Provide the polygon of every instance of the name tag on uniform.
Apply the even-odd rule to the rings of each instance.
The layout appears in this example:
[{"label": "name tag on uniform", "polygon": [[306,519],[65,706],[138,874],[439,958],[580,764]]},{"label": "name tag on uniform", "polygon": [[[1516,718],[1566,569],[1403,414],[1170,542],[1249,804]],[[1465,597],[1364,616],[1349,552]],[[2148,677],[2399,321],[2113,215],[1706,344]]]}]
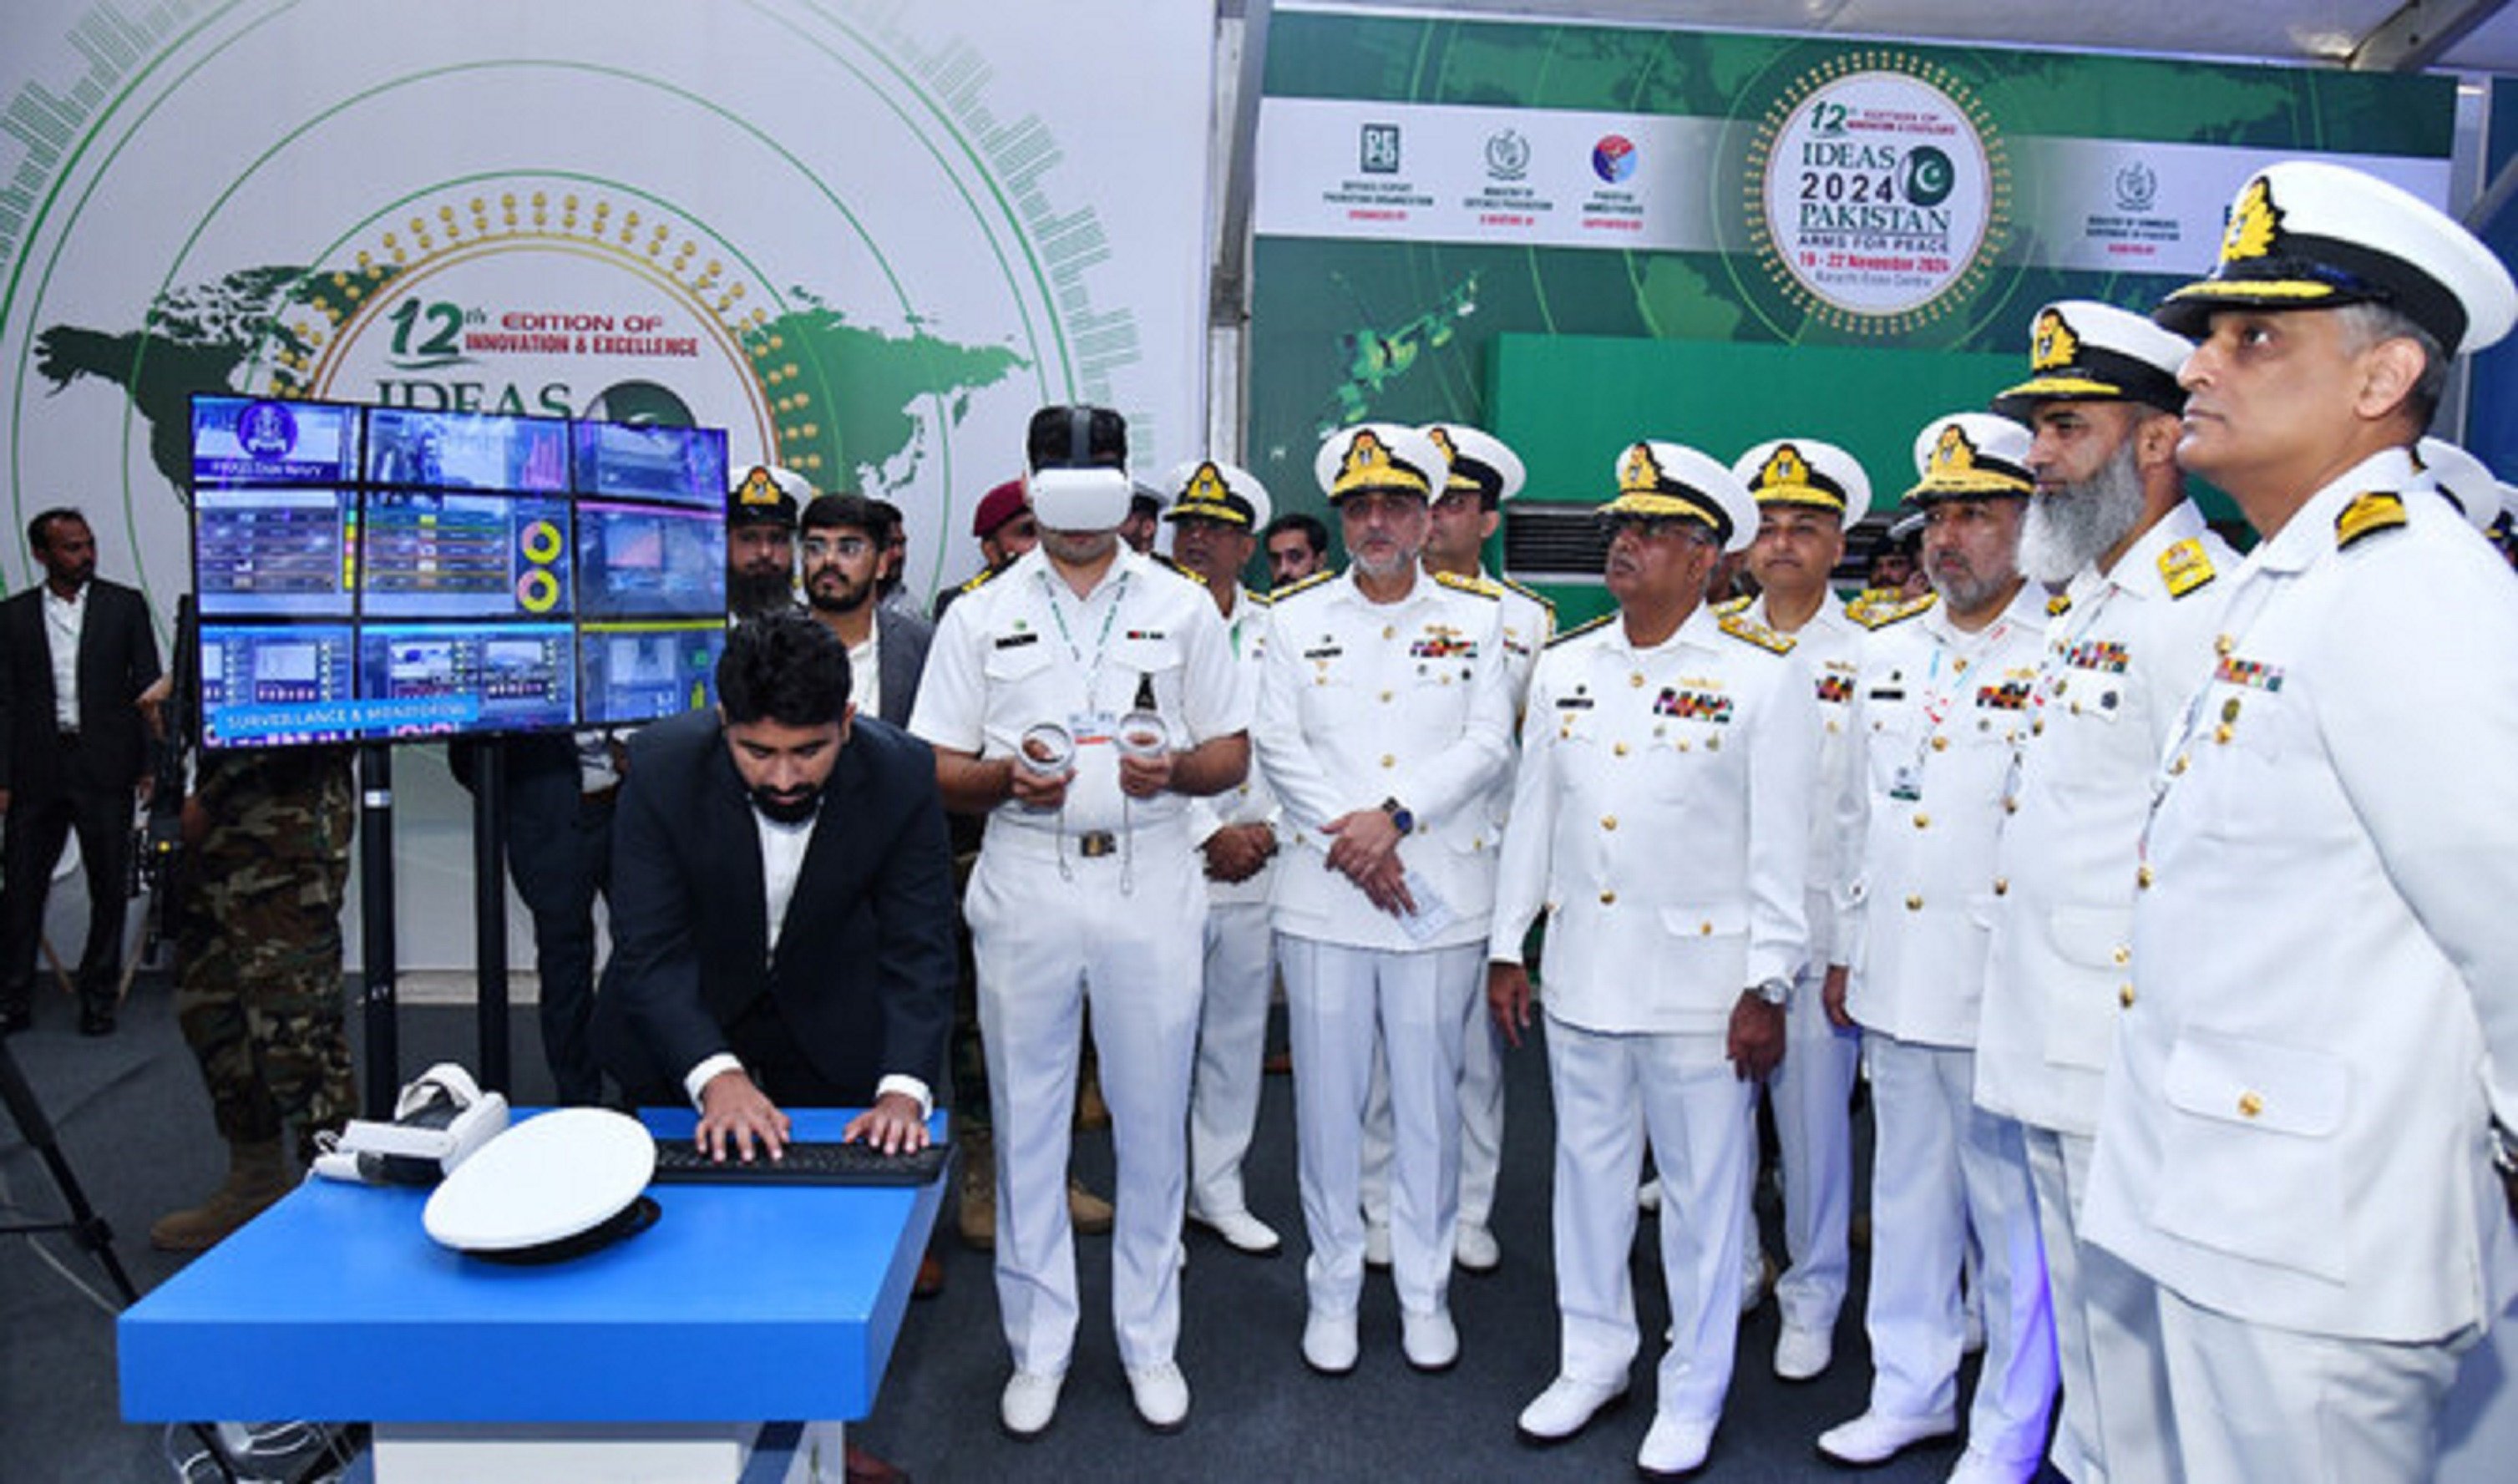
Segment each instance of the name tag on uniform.
[{"label": "name tag on uniform", "polygon": [[1002,650],[1020,647],[1036,642],[1040,637],[1040,633],[1033,632],[1025,632],[998,637],[993,640],[993,647]]},{"label": "name tag on uniform", "polygon": [[1906,802],[1919,801],[1922,796],[1923,783],[1921,767],[1913,764],[1902,764],[1893,769],[1888,795],[1891,799]]},{"label": "name tag on uniform", "polygon": [[1066,727],[1078,746],[1109,743],[1116,733],[1117,719],[1108,712],[1079,712],[1070,715]]}]

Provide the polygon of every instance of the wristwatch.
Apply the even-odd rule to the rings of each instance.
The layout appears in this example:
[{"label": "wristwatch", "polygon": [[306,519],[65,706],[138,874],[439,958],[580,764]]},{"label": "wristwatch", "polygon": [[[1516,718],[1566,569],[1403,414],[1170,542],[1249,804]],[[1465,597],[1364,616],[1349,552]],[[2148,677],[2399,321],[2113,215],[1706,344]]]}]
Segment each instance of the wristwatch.
[{"label": "wristwatch", "polygon": [[1415,824],[1414,815],[1394,797],[1384,799],[1379,807],[1390,818],[1397,831],[1403,836],[1412,834]]},{"label": "wristwatch", "polygon": [[1787,979],[1775,977],[1763,981],[1750,987],[1748,991],[1766,1003],[1780,1007],[1787,1005],[1789,999],[1791,984]]}]

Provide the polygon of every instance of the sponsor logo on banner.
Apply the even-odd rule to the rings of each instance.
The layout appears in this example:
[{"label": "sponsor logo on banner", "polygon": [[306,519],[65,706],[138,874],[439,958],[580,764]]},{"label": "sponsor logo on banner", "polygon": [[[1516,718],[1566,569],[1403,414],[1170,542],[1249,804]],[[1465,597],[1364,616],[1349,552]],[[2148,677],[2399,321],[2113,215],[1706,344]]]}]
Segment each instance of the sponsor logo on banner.
[{"label": "sponsor logo on banner", "polygon": [[1610,134],[1599,140],[1592,150],[1590,158],[1591,168],[1600,180],[1611,185],[1622,185],[1634,177],[1639,161],[1639,153],[1633,143],[1624,135]]},{"label": "sponsor logo on banner", "polygon": [[2088,213],[2083,224],[2084,237],[2106,254],[2108,261],[2141,264],[2159,258],[2164,250],[2180,247],[2186,237],[2178,216],[2158,211],[2159,177],[2149,161],[2136,157],[2116,167],[2109,180],[2113,211]]},{"label": "sponsor logo on banner", "polygon": [[1361,126],[1359,133],[1359,170],[1368,174],[1398,174],[1402,166],[1402,132],[1399,125],[1386,123],[1368,123]]},{"label": "sponsor logo on banner", "polygon": [[1485,150],[1487,172],[1490,179],[1498,181],[1520,181],[1526,177],[1532,150],[1527,139],[1516,130],[1506,128],[1488,137]]},{"label": "sponsor logo on banner", "polygon": [[1753,232],[1757,249],[1812,316],[1842,327],[1886,333],[1919,324],[1981,284],[2009,232],[2009,155],[1980,104],[1953,73],[1925,60],[1866,52],[1841,57],[1790,85],[1769,111],[1751,150]]}]

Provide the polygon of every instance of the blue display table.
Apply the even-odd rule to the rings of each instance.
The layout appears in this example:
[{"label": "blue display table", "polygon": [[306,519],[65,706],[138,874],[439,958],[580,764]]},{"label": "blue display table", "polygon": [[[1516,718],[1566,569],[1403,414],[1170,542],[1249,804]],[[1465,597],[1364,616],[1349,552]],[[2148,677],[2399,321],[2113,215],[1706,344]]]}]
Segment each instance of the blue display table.
[{"label": "blue display table", "polygon": [[[570,1423],[683,1424],[862,1419],[872,1408],[946,1181],[915,1189],[677,1185],[650,1189],[663,1213],[653,1228],[609,1248],[550,1267],[502,1266],[437,1246],[420,1226],[427,1192],[310,1181],[152,1292],[118,1321],[122,1414],[131,1421],[296,1419],[446,1424]],[[836,1139],[851,1113],[844,1111],[794,1111],[798,1138]],[[641,1115],[658,1133],[688,1135],[694,1114],[661,1110]],[[378,1477],[386,1477],[384,1443],[393,1429],[379,1427]]]}]

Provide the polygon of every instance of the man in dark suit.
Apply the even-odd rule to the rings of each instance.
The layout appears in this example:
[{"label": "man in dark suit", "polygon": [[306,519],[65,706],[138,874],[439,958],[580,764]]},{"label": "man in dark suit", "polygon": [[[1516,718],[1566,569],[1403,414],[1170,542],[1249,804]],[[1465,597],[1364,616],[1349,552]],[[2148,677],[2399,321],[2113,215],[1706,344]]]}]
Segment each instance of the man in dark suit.
[{"label": "man in dark suit", "polygon": [[90,525],[76,509],[53,508],[36,515],[27,527],[31,552],[47,574],[43,585],[0,603],[0,810],[6,810],[6,845],[0,851],[0,1034],[25,1027],[49,883],[69,830],[77,831],[91,906],[89,931],[78,970],[81,1034],[104,1035],[114,1029],[134,806],[151,773],[138,697],[161,675],[147,600],[134,589],[95,579],[96,544]]},{"label": "man in dark suit", "polygon": [[907,723],[933,633],[933,624],[905,609],[879,602],[886,523],[872,502],[853,492],[816,497],[802,512],[800,540],[803,589],[810,614],[842,639],[850,659],[852,692],[857,708],[898,727]]},{"label": "man in dark suit", "polygon": [[730,634],[716,673],[719,707],[648,725],[633,740],[616,819],[612,889],[613,948],[593,1025],[599,1059],[633,1099],[646,1104],[686,1097],[700,1108],[699,1140],[716,1156],[778,1154],[790,1127],[778,1105],[869,1107],[847,1132],[891,1152],[922,1147],[951,1016],[953,896],[944,824],[928,746],[850,706],[848,659],[832,633],[798,611],[750,619]]}]

